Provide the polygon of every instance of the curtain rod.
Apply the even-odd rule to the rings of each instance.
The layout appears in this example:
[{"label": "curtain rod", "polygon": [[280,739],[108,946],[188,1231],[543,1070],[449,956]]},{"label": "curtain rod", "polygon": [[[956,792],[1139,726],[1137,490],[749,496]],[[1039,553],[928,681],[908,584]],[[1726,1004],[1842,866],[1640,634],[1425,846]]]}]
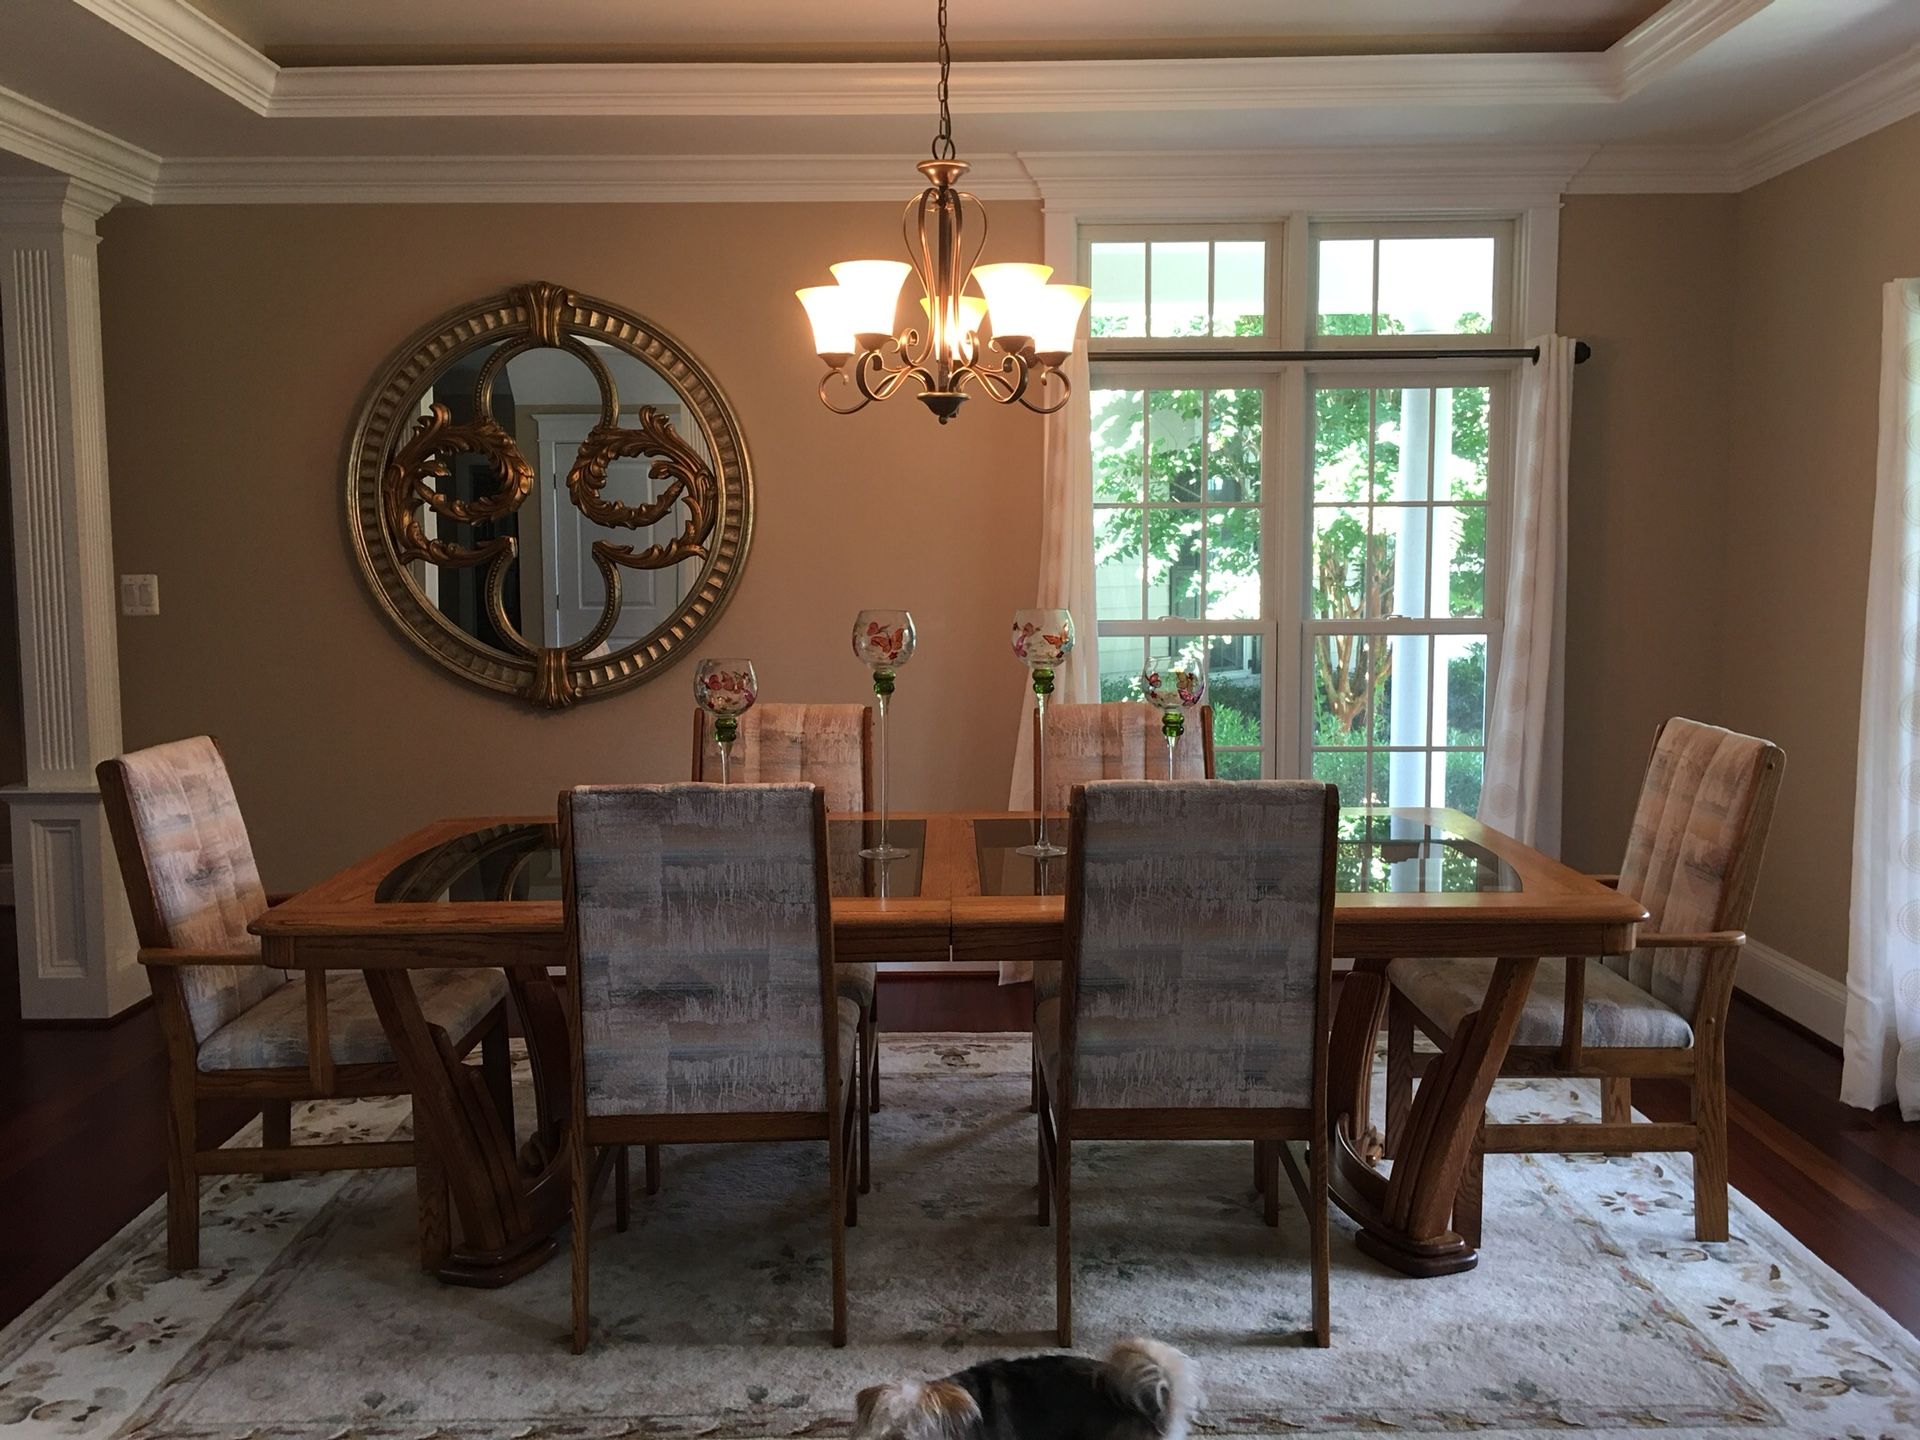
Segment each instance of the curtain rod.
[{"label": "curtain rod", "polygon": [[[1089,351],[1089,363],[1097,364],[1106,361],[1178,363],[1193,362],[1303,362],[1329,360],[1406,361],[1465,359],[1524,359],[1537,364],[1540,353],[1538,346],[1518,348],[1439,348],[1417,349],[1402,348],[1287,350],[1193,350],[1151,349]],[[1584,364],[1592,357],[1591,345],[1579,339],[1574,345],[1574,364]]]}]

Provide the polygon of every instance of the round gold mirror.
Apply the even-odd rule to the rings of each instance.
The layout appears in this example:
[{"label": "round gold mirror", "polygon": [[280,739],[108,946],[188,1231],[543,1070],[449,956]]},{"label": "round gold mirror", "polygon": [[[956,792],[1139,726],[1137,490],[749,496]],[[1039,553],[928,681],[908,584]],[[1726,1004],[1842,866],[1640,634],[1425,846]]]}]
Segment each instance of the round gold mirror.
[{"label": "round gold mirror", "polygon": [[347,481],[348,526],[363,570],[380,601],[405,634],[445,666],[477,683],[552,709],[642,683],[678,657],[727,602],[744,564],[752,527],[752,476],[739,423],[711,377],[680,344],[643,319],[612,304],[536,282],[452,312],[415,337],[380,373],[354,431]]}]

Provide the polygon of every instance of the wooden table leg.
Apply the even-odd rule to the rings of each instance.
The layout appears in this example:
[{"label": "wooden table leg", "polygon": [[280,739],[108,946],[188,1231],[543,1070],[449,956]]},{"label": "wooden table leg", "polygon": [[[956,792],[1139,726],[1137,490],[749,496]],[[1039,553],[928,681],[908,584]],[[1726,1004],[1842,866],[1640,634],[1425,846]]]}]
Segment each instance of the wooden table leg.
[{"label": "wooden table leg", "polygon": [[461,1062],[443,1032],[427,1024],[407,970],[369,969],[362,973],[412,1095],[416,1143],[429,1151],[460,1221],[460,1243],[447,1247],[435,1271],[444,1282],[490,1288],[503,1285],[536,1268],[558,1250],[554,1235],[568,1222],[567,1178],[558,1136],[565,1123],[566,1038],[556,1002],[535,992],[552,987],[540,971],[537,984],[516,971],[512,977],[526,1025],[536,1073],[539,1126],[524,1163],[480,1071]]},{"label": "wooden table leg", "polygon": [[1482,1007],[1463,1021],[1449,1044],[1428,1067],[1408,1114],[1403,1140],[1396,1137],[1392,1174],[1384,1176],[1360,1153],[1367,1127],[1367,1104],[1376,1040],[1389,991],[1383,965],[1357,969],[1343,981],[1330,1052],[1336,1097],[1331,1136],[1333,1199],[1362,1227],[1356,1241],[1365,1253],[1408,1275],[1424,1278],[1461,1272],[1477,1264],[1477,1248],[1451,1228],[1454,1203],[1477,1136],[1488,1097],[1525,1004],[1538,959],[1523,957],[1498,960]]}]

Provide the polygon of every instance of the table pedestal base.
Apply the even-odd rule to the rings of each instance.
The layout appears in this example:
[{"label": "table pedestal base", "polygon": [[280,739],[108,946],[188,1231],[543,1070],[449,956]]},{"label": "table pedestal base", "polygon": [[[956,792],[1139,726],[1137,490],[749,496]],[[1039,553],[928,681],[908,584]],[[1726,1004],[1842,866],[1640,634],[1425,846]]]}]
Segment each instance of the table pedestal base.
[{"label": "table pedestal base", "polygon": [[1330,1176],[1333,1201],[1362,1227],[1356,1241],[1362,1252],[1407,1276],[1427,1278],[1460,1273],[1477,1265],[1478,1249],[1450,1228],[1455,1199],[1467,1170],[1486,1103],[1525,1004],[1538,958],[1500,958],[1482,1007],[1462,1021],[1450,1042],[1425,1072],[1401,1133],[1389,1137],[1395,1154],[1390,1174],[1383,1174],[1360,1154],[1369,1119],[1373,1062],[1390,992],[1384,961],[1361,962],[1343,981],[1329,1049],[1333,1090]]}]

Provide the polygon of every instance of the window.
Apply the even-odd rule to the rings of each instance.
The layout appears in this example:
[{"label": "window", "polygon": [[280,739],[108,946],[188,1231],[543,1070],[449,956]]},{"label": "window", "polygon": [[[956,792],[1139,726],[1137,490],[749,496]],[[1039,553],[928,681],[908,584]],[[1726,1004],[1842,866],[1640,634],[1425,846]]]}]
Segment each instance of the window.
[{"label": "window", "polygon": [[1379,804],[1445,806],[1475,812],[1484,768],[1484,721],[1490,638],[1487,617],[1490,385],[1453,384],[1390,386],[1315,385],[1312,409],[1310,611],[1305,627],[1311,775],[1338,783],[1343,796]]},{"label": "window", "polygon": [[1509,271],[1510,225],[1487,226],[1473,231],[1429,226],[1327,226],[1314,226],[1312,242],[1315,337],[1367,337],[1369,344],[1400,336],[1491,336],[1507,329],[1508,296],[1503,280]]},{"label": "window", "polygon": [[[1134,698],[1147,663],[1177,655],[1199,662],[1207,673],[1221,776],[1308,775],[1338,782],[1346,802],[1477,809],[1484,768],[1486,688],[1498,647],[1499,525],[1512,357],[1478,353],[1430,358],[1439,335],[1474,353],[1505,343],[1512,312],[1512,221],[1218,229],[1164,227],[1083,231],[1085,271],[1094,285],[1091,420],[1098,649],[1103,699]],[[1284,264],[1290,236],[1307,248],[1293,268]]]},{"label": "window", "polygon": [[1257,382],[1194,387],[1175,385],[1095,390],[1091,397],[1093,429],[1096,587],[1102,698],[1136,698],[1147,661],[1178,657],[1196,661],[1208,676],[1219,774],[1254,779],[1262,773],[1262,699],[1266,608],[1263,598],[1262,540],[1266,389]]},{"label": "window", "polygon": [[1195,231],[1182,227],[1149,227],[1089,240],[1087,269],[1094,294],[1091,304],[1090,334],[1097,338],[1182,339],[1246,339],[1261,337],[1266,329],[1269,251],[1267,236],[1258,229],[1239,236]]}]

